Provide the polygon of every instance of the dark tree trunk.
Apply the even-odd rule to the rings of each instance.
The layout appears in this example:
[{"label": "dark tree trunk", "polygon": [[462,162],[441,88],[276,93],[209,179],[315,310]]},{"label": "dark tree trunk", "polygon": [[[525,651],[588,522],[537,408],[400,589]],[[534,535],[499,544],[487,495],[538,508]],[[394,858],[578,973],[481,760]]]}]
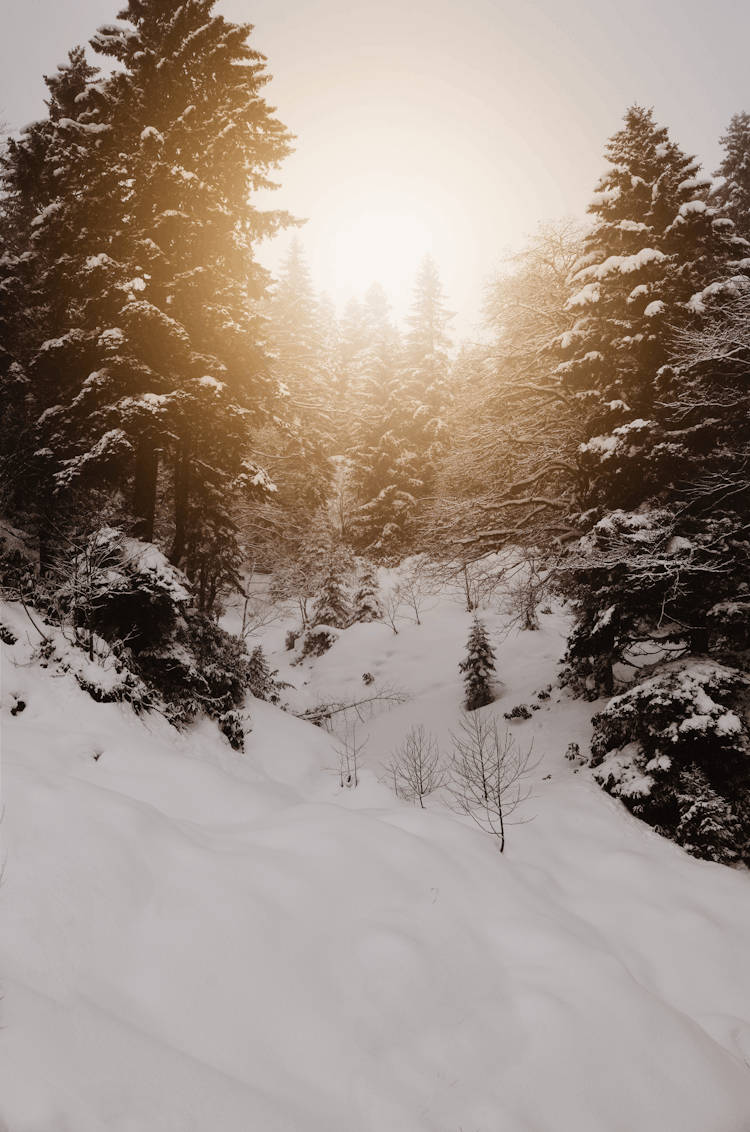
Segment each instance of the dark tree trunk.
[{"label": "dark tree trunk", "polygon": [[186,550],[188,535],[188,515],[190,495],[190,484],[191,462],[190,445],[188,440],[182,440],[179,444],[176,460],[175,470],[174,503],[175,534],[172,548],[168,560],[174,565],[178,566]]},{"label": "dark tree trunk", "polygon": [[133,536],[148,542],[153,542],[159,460],[159,453],[152,438],[142,437],[139,442],[136,459],[135,478],[133,490],[132,509],[135,520],[133,527]]},{"label": "dark tree trunk", "polygon": [[698,655],[705,655],[709,653],[709,629],[705,626],[697,626],[690,629],[689,635],[690,647],[691,653]]}]

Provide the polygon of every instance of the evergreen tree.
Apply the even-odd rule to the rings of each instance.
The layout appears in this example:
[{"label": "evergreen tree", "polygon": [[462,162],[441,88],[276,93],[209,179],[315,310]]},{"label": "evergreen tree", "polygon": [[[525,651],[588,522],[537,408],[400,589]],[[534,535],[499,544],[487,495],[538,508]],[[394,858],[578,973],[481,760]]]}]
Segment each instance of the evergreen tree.
[{"label": "evergreen tree", "polygon": [[676,796],[682,811],[675,838],[692,856],[729,865],[740,857],[737,847],[742,837],[740,823],[733,811],[731,805],[712,788],[705,775],[695,763],[680,775],[680,790]]},{"label": "evergreen tree", "polygon": [[[289,151],[289,134],[259,95],[265,81],[263,57],[245,44],[250,28],[211,15],[214,1],[132,0],[118,16],[129,26],[104,25],[91,41],[94,51],[117,60],[121,68],[106,79],[92,82],[80,55],[48,81],[53,98],[48,122],[31,130],[5,163],[14,203],[23,196],[23,171],[34,155],[41,192],[26,236],[38,264],[38,304],[44,310],[45,338],[30,358],[29,370],[41,415],[38,442],[41,480],[59,493],[76,485],[109,484],[135,520],[134,532],[147,540],[153,536],[160,469],[173,514],[161,522],[173,562],[182,562],[193,576],[224,570],[237,549],[231,503],[237,491],[262,489],[264,475],[248,458],[248,422],[269,410],[276,393],[254,307],[264,291],[268,275],[253,261],[252,243],[291,221],[284,212],[260,212],[249,203],[252,191],[271,186],[267,174]],[[221,583],[216,577],[201,587],[206,596]]]},{"label": "evergreen tree", "polygon": [[415,406],[403,381],[400,335],[389,319],[389,304],[381,287],[376,284],[368,292],[366,298],[367,344],[350,363],[350,387],[349,400],[355,419],[355,443],[349,454],[352,461],[352,480],[359,503],[350,521],[351,538],[356,549],[383,558],[402,557],[408,545],[408,523],[423,487],[419,466],[419,456],[410,425],[414,418]]},{"label": "evergreen tree", "polygon": [[405,366],[403,389],[411,404],[414,422],[406,422],[408,431],[413,433],[413,441],[420,454],[422,466],[421,475],[426,491],[433,483],[436,462],[449,445],[445,417],[451,401],[451,367],[449,352],[452,345],[447,328],[455,315],[445,309],[443,291],[436,265],[428,254],[420,266],[415,282],[413,302],[406,320],[410,328],[404,343]]},{"label": "evergreen tree", "polygon": [[351,616],[352,623],[357,622],[368,623],[382,618],[382,611],[377,596],[379,588],[375,564],[366,559],[362,563],[358,574],[357,585],[353,599],[353,608]]},{"label": "evergreen tree", "polygon": [[445,308],[443,290],[436,264],[428,253],[421,264],[414,283],[414,298],[405,321],[410,329],[405,339],[404,350],[406,365],[412,369],[412,379],[420,388],[422,403],[437,414],[442,413],[451,398],[449,350],[453,344],[448,332],[449,325],[455,316]]},{"label": "evergreen tree", "polygon": [[750,242],[750,114],[742,112],[733,116],[726,133],[720,140],[725,150],[725,156],[715,175],[724,178],[723,183],[714,191],[714,198],[721,206],[724,214],[734,222],[736,234]]},{"label": "evergreen tree", "polygon": [[584,255],[571,272],[572,293],[567,306],[582,316],[558,341],[562,360],[557,371],[563,394],[579,403],[587,416],[578,469],[578,515],[571,516],[587,534],[570,559],[569,590],[579,615],[567,651],[575,679],[585,677],[591,690],[612,690],[612,663],[623,659],[633,644],[655,633],[666,647],[703,651],[702,628],[707,610],[715,602],[717,563],[712,552],[720,532],[712,518],[691,514],[688,504],[696,475],[717,433],[712,405],[697,397],[694,380],[669,365],[682,333],[699,325],[706,308],[703,294],[723,285],[742,240],[731,234],[733,225],[709,200],[710,178],[701,176],[699,163],[685,155],[652,120],[652,113],[633,106],[606,149],[612,167],[603,175],[590,210],[596,223],[584,242]]},{"label": "evergreen tree", "polygon": [[285,392],[277,417],[284,424],[278,456],[279,471],[273,470],[280,488],[279,501],[283,505],[285,495],[310,513],[322,505],[330,492],[333,470],[330,460],[332,441],[329,407],[332,395],[326,361],[325,331],[318,302],[299,240],[295,237],[285,260],[269,307],[271,347],[276,358],[276,374]]},{"label": "evergreen tree", "polygon": [[459,664],[459,670],[464,673],[464,680],[466,696],[465,705],[468,711],[473,711],[492,702],[494,698],[491,686],[492,674],[495,670],[495,654],[489,643],[485,625],[480,619],[476,618],[473,623],[467,643],[467,658]]},{"label": "evergreen tree", "polygon": [[310,621],[311,628],[321,625],[345,629],[350,624],[352,611],[346,584],[346,579],[352,568],[351,554],[347,549],[332,543],[320,551],[320,573]]}]

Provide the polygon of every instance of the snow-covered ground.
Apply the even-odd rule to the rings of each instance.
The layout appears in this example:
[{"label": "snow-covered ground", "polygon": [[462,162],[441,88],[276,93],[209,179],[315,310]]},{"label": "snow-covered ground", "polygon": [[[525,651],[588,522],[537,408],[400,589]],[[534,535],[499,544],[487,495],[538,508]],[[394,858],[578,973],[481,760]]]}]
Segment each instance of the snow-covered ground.
[{"label": "snow-covered ground", "polygon": [[[471,615],[444,599],[415,623],[353,625],[322,658],[293,668],[282,644],[288,624],[266,628],[262,643],[273,666],[297,688],[288,695],[296,708],[395,681],[413,697],[358,726],[368,743],[358,788],[340,789],[335,738],[265,703],[252,701],[245,753],[236,754],[208,721],[181,735],[155,715],[138,718],[125,706],[95,703],[57,665],[32,657],[38,637],[21,609],[4,607],[3,618],[20,640],[2,649],[3,877],[0,899],[0,1131],[18,1132],[749,1132],[750,1116],[750,873],[694,860],[638,822],[563,755],[571,742],[587,745],[593,706],[555,690],[543,701],[535,693],[554,682],[566,627],[560,614],[543,615],[541,631],[512,633],[498,643],[496,718],[520,702],[542,704],[529,720],[507,725],[539,761],[532,792],[501,856],[495,840],[432,796],[424,810],[399,800],[384,780],[383,765],[413,724],[423,723],[447,750],[460,718],[462,660]],[[487,623],[498,641],[501,618],[488,613]]]}]

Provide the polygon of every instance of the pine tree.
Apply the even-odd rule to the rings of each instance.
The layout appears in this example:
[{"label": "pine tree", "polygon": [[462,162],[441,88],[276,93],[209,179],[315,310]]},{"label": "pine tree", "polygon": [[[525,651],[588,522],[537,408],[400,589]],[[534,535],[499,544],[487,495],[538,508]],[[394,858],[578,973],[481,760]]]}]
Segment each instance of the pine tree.
[{"label": "pine tree", "polygon": [[358,622],[367,623],[382,619],[382,611],[377,597],[379,586],[375,564],[364,558],[358,573],[357,586],[353,598],[353,608],[351,616],[352,623]]},{"label": "pine tree", "polygon": [[467,643],[467,658],[459,664],[459,670],[464,673],[464,680],[466,696],[465,705],[468,711],[473,711],[492,702],[494,698],[491,686],[492,674],[495,670],[495,654],[490,645],[484,623],[478,617],[473,623]]},{"label": "pine tree", "polygon": [[400,335],[389,319],[389,305],[383,290],[376,284],[367,292],[365,309],[367,318],[367,344],[350,363],[349,403],[355,418],[355,443],[349,453],[352,463],[352,480],[359,504],[352,516],[350,527],[353,544],[358,551],[392,560],[406,553],[409,543],[409,521],[424,484],[420,476],[419,456],[412,428],[416,407],[404,384]]},{"label": "pine tree", "polygon": [[[78,485],[109,484],[135,519],[135,534],[152,537],[161,468],[173,516],[162,522],[173,562],[182,562],[192,574],[209,574],[237,548],[231,505],[237,491],[262,489],[263,475],[249,457],[249,421],[268,411],[276,394],[254,305],[264,292],[268,276],[253,259],[252,243],[292,221],[284,212],[260,212],[249,203],[250,192],[269,186],[268,173],[289,151],[290,136],[259,95],[266,80],[263,57],[245,43],[250,28],[211,15],[213,0],[189,3],[132,0],[118,16],[129,26],[104,25],[91,41],[95,51],[118,61],[122,68],[106,79],[92,82],[78,57],[49,81],[54,103],[43,132],[41,183],[57,187],[30,222],[28,237],[40,268],[39,302],[45,308],[46,342],[31,358],[29,371],[41,409],[54,408],[40,419],[38,448],[46,462],[40,474],[60,492]],[[16,199],[21,194],[20,159],[9,155]],[[37,144],[38,130],[32,130],[27,147]]]},{"label": "pine tree", "polygon": [[[682,333],[699,325],[705,310],[705,290],[722,286],[741,243],[709,196],[710,179],[700,175],[700,163],[686,156],[653,121],[651,112],[633,106],[606,149],[612,167],[603,175],[590,210],[596,221],[584,244],[584,255],[571,272],[572,293],[567,306],[582,316],[558,341],[562,360],[557,371],[564,395],[577,401],[587,416],[578,465],[578,513],[571,516],[587,534],[570,560],[569,589],[579,616],[567,650],[573,671],[588,680],[591,690],[612,691],[612,663],[623,659],[634,642],[656,631],[665,646],[683,647],[687,635],[694,651],[703,651],[699,639],[715,566],[700,548],[714,545],[719,529],[689,513],[690,486],[715,431],[716,419],[709,403],[696,398],[693,380],[669,365]],[[699,551],[688,559],[688,547]]]},{"label": "pine tree", "polygon": [[332,546],[324,552],[320,577],[314,602],[310,624],[312,628],[321,625],[345,629],[351,621],[351,607],[346,585],[346,576],[351,567],[350,554],[344,548]]},{"label": "pine tree", "polygon": [[410,401],[413,421],[405,423],[422,460],[421,477],[427,491],[434,480],[435,464],[448,445],[445,417],[452,398],[451,387],[451,366],[449,351],[452,344],[447,328],[455,315],[445,309],[443,291],[437,268],[431,257],[427,255],[420,266],[414,285],[414,300],[406,320],[410,328],[404,342],[405,370],[402,381],[404,392]]},{"label": "pine tree", "polygon": [[726,133],[720,140],[725,150],[725,156],[715,175],[724,178],[723,183],[714,191],[714,200],[721,205],[723,213],[734,222],[736,235],[750,242],[750,114],[743,112],[733,115]]},{"label": "pine tree", "polygon": [[680,789],[676,797],[682,811],[675,838],[690,854],[699,858],[725,864],[731,864],[739,858],[738,848],[742,833],[739,821],[733,811],[731,805],[712,788],[705,775],[695,763],[680,774]]},{"label": "pine tree", "polygon": [[285,422],[278,459],[279,471],[274,473],[280,487],[279,504],[287,497],[302,505],[309,512],[323,505],[330,492],[333,470],[330,460],[333,444],[329,409],[332,395],[326,361],[325,332],[319,303],[314,290],[301,244],[295,236],[284,262],[269,306],[271,347],[276,358],[275,369],[285,393],[277,416]]}]

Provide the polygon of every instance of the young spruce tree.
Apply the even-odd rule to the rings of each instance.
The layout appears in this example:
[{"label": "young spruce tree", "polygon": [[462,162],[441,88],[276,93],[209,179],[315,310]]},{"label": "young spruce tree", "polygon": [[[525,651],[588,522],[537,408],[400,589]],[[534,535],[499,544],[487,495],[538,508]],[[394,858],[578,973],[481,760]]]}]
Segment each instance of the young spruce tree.
[{"label": "young spruce tree", "polygon": [[464,673],[464,680],[466,696],[465,704],[467,711],[473,711],[492,702],[494,698],[491,686],[492,674],[495,670],[495,653],[490,646],[485,625],[480,619],[476,618],[473,623],[467,643],[467,658],[459,664],[459,670]]}]

